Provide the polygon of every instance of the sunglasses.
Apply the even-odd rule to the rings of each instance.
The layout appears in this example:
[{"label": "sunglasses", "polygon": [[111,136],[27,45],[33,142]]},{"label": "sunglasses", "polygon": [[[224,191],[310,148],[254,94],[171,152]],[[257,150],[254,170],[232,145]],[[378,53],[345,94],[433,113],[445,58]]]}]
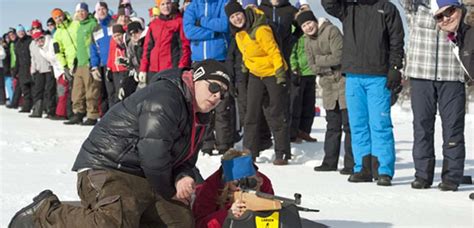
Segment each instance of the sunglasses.
[{"label": "sunglasses", "polygon": [[222,100],[224,99],[228,92],[228,91],[223,88],[220,84],[216,82],[212,82],[208,80],[204,80],[209,84],[208,86],[208,90],[213,94],[220,93],[221,97],[219,98]]},{"label": "sunglasses", "polygon": [[434,20],[438,22],[442,22],[445,17],[449,18],[450,17],[456,12],[457,7],[453,6],[451,6],[447,8],[442,12],[438,14],[433,16]]}]

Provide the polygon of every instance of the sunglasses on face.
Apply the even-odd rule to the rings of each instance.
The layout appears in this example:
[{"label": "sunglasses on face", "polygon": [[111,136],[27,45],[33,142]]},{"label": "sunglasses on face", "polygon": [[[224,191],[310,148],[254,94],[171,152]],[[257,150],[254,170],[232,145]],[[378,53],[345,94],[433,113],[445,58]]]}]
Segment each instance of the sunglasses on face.
[{"label": "sunglasses on face", "polygon": [[450,17],[455,13],[457,8],[453,6],[451,6],[447,8],[442,12],[438,14],[433,17],[437,22],[442,22],[445,17],[449,18]]},{"label": "sunglasses on face", "polygon": [[209,84],[208,86],[208,90],[213,94],[219,93],[220,91],[220,99],[223,100],[227,94],[227,90],[224,89],[219,83],[213,82],[206,80],[205,81]]}]

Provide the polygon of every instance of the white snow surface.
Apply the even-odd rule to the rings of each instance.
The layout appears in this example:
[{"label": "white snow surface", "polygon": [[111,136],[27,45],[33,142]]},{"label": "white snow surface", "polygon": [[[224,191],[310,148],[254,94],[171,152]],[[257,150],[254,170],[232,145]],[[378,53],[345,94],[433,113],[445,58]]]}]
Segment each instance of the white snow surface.
[{"label": "white snow surface", "polygon": [[[411,148],[413,143],[412,116],[409,105],[405,103],[406,107],[394,106],[392,111],[396,148],[396,169],[392,187],[377,186],[375,182],[354,184],[347,181],[348,176],[343,176],[336,172],[314,172],[313,167],[321,163],[323,155],[323,142],[326,123],[324,117],[315,117],[312,133],[320,142],[314,143],[292,144],[293,159],[288,166],[278,167],[270,164],[274,157],[272,148],[264,151],[258,161],[259,170],[269,176],[277,195],[291,198],[295,192],[302,194],[302,206],[319,209],[319,213],[300,212],[302,217],[332,227],[474,227],[474,202],[467,197],[474,189],[474,185],[461,185],[457,192],[441,192],[436,187],[440,180],[442,161],[442,139],[441,124],[438,115],[436,124],[435,145],[437,158],[434,183],[432,189],[420,190],[411,189],[410,183],[414,178],[414,167]],[[81,145],[93,127],[75,126],[66,126],[60,121],[28,118],[26,114],[21,114],[16,111],[0,106],[0,227],[6,227],[15,212],[30,203],[33,197],[45,189],[51,189],[61,200],[68,201],[79,200],[76,191],[76,174],[71,168]],[[474,175],[474,114],[467,114],[465,128],[466,150],[465,175]],[[220,156],[200,156],[197,165],[206,178],[220,166]],[[342,167],[342,155],[338,166]],[[241,148],[241,142],[235,146]],[[312,227],[309,222],[306,227]]]}]

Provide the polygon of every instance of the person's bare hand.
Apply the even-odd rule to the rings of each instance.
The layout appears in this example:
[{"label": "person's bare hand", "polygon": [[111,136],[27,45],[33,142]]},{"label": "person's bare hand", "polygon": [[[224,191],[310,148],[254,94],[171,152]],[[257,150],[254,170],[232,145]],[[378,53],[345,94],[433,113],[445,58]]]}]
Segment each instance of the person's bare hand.
[{"label": "person's bare hand", "polygon": [[241,217],[246,210],[246,203],[244,201],[240,200],[236,200],[232,205],[230,209],[232,214],[237,218]]},{"label": "person's bare hand", "polygon": [[184,201],[190,202],[191,200],[192,194],[194,193],[195,189],[195,184],[194,179],[188,176],[185,176],[177,181],[176,184],[176,198],[181,201],[186,200]]}]

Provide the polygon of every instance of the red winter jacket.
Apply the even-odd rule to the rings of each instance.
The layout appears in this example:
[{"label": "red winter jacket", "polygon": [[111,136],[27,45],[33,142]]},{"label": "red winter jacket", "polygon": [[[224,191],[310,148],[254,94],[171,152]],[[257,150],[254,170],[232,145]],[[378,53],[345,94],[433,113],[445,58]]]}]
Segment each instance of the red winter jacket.
[{"label": "red winter jacket", "polygon": [[[203,184],[197,187],[196,196],[193,206],[193,213],[194,215],[196,228],[221,228],[228,214],[228,212],[231,206],[231,202],[226,205],[225,204],[225,208],[219,209],[217,202],[220,192],[223,189],[224,185],[222,177],[222,168],[219,168],[216,172],[206,179]],[[257,171],[257,175],[263,179],[263,183],[261,187],[259,191],[270,194],[274,194],[271,182],[268,177],[261,173]]]},{"label": "red winter jacket", "polygon": [[110,42],[109,53],[107,61],[107,68],[109,68],[111,72],[121,72],[129,70],[123,65],[117,64],[119,63],[115,60],[119,57],[127,58],[126,54],[126,50],[125,45],[123,48],[118,46],[114,39],[112,38],[111,37]]},{"label": "red winter jacket", "polygon": [[159,72],[166,69],[187,67],[190,66],[190,58],[191,54],[189,41],[185,36],[183,29],[182,16],[178,14],[173,18],[165,18],[164,16],[160,16],[160,18],[153,20],[150,24],[145,39],[141,61],[140,70],[142,72]]}]

